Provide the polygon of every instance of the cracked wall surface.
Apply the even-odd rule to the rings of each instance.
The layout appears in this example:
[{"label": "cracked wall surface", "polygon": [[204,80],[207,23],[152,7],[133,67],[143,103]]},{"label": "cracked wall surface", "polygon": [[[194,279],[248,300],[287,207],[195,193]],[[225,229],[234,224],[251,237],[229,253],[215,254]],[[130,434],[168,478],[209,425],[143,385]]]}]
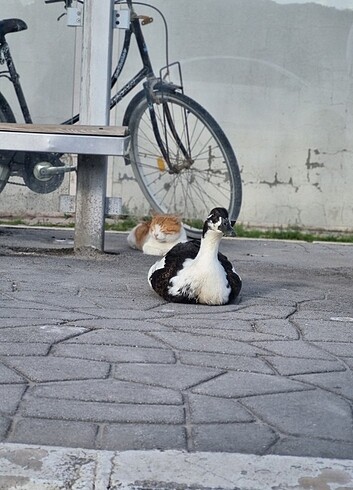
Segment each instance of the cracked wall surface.
[{"label": "cracked wall surface", "polygon": [[[221,0],[215,9],[212,0],[180,0],[176,3],[171,0],[156,0],[154,5],[163,11],[169,23],[170,60],[180,59],[183,71],[185,92],[209,110],[226,132],[236,152],[242,173],[244,197],[239,221],[255,226],[292,226],[352,230],[353,203],[351,193],[352,172],[353,97],[352,70],[353,48],[353,11],[346,3],[273,0]],[[36,6],[10,0],[3,7],[3,16],[25,17],[29,24],[29,30],[12,36],[11,40],[24,87],[28,91],[35,121],[54,122],[62,120],[62,113],[71,102],[73,83],[65,91],[67,99],[63,105],[64,96],[61,91],[54,97],[55,107],[43,103],[44,97],[51,101],[56,87],[62,87],[61,76],[64,71],[73,78],[73,30],[54,22],[60,7]],[[132,176],[131,170],[117,158],[109,173],[108,194],[122,197],[125,209],[144,214],[150,210]],[[43,197],[22,189],[10,187],[4,191],[0,206],[0,212],[27,210],[34,212],[58,210],[58,193]],[[162,21],[153,13],[155,21],[144,30],[153,61],[157,67],[165,63],[164,35]],[[61,34],[68,53],[60,64],[60,75],[51,64],[57,46],[45,41],[46,31],[36,29],[36,24],[44,15]],[[33,46],[41,45],[44,70],[37,69],[36,83],[32,83],[33,69],[22,49],[23,43]],[[139,66],[136,51],[132,50],[121,84],[129,79]],[[126,103],[124,102],[113,118],[119,125]],[[74,192],[74,183],[66,181],[65,189]]]}]

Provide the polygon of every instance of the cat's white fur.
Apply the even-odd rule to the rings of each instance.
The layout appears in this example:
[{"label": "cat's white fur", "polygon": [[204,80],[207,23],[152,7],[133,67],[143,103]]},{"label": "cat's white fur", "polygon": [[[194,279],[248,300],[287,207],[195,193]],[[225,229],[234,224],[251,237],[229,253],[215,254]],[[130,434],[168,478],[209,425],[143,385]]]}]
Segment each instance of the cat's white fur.
[{"label": "cat's white fur", "polygon": [[[143,253],[151,255],[162,256],[178,243],[187,241],[186,233],[184,228],[181,224],[181,229],[179,233],[169,233],[171,234],[164,233],[159,225],[155,225],[152,230],[151,228],[145,241],[142,247]],[[130,232],[127,238],[128,243],[131,247],[135,249],[141,248],[137,246],[136,241],[135,231],[138,225],[137,224]]]},{"label": "cat's white fur", "polygon": [[149,234],[147,239],[144,244],[142,248],[143,253],[151,255],[156,255],[160,256],[163,255],[171,249],[175,244],[182,242],[186,242],[187,240],[185,229],[182,226],[179,234],[166,234],[161,230],[159,225],[156,225],[152,231]]}]

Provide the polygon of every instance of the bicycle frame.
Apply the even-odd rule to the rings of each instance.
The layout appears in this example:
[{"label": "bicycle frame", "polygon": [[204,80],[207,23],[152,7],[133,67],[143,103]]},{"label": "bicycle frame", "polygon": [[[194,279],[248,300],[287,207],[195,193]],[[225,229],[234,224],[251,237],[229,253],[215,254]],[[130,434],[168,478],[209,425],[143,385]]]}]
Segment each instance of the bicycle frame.
[{"label": "bicycle frame", "polygon": [[[143,85],[145,93],[149,106],[151,121],[155,137],[164,159],[170,171],[175,172],[179,171],[171,163],[168,151],[161,137],[153,105],[153,90],[158,85],[158,89],[165,90],[174,91],[178,89],[182,90],[182,86],[177,86],[164,81],[156,76],[153,70],[146,43],[143,34],[140,19],[146,20],[145,16],[138,16],[134,10],[133,5],[133,0],[125,0],[131,15],[129,28],[125,32],[123,47],[119,57],[117,65],[111,77],[111,88],[114,87],[124,67],[130,48],[132,34],[135,38],[142,63],[142,69],[113,96],[110,101],[110,110],[114,107],[140,83],[144,80],[147,80]],[[31,124],[32,120],[28,107],[10,51],[8,44],[4,37],[0,42],[0,51],[9,71],[0,73],[0,75],[8,78],[13,84],[23,116],[25,122]],[[177,134],[169,108],[167,104],[163,104],[164,108],[164,115],[172,134],[178,143],[179,147],[187,162],[186,166],[192,165],[192,161],[190,157],[190,152],[183,145]],[[79,122],[79,113],[61,123],[69,125]]]},{"label": "bicycle frame", "polygon": [[5,62],[7,67],[7,71],[0,72],[0,78],[3,77],[8,79],[12,82],[23,116],[24,120],[27,124],[31,124],[33,122],[31,117],[27,103],[19,79],[19,75],[16,70],[10,51],[9,46],[4,35],[0,40],[0,55],[1,65]]},{"label": "bicycle frame", "polygon": [[[124,67],[130,48],[132,35],[134,35],[136,40],[143,67],[132,79],[128,82],[111,98],[110,105],[110,109],[114,108],[123,98],[127,95],[140,83],[145,79],[158,82],[154,73],[148,51],[142,31],[139,15],[138,17],[133,8],[131,0],[127,0],[127,4],[131,13],[130,27],[125,32],[123,47],[116,67],[111,78],[111,88],[114,87]],[[79,121],[79,113],[63,123],[64,124],[74,124]]]}]

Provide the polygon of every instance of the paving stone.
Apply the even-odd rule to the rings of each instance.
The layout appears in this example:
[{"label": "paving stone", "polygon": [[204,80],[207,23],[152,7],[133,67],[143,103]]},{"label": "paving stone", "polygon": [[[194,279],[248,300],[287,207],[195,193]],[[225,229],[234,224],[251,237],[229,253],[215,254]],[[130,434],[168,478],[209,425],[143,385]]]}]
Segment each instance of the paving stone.
[{"label": "paving stone", "polygon": [[199,366],[205,366],[223,369],[241,371],[255,372],[267,374],[274,374],[274,371],[260,358],[232,355],[212,353],[201,353],[184,351],[179,353],[180,360],[183,364]]},{"label": "paving stone", "polygon": [[115,363],[134,363],[136,362],[145,363],[175,364],[175,356],[172,350],[140,347],[118,346],[79,344],[62,344],[54,347],[52,353],[54,356],[61,357],[84,359],[90,360],[105,361]]},{"label": "paving stone", "polygon": [[352,316],[352,308],[351,297],[346,299],[346,303],[345,305],[343,293],[339,300],[331,299],[323,299],[313,300],[309,302],[305,302],[301,304],[297,316],[303,316],[307,318],[307,313],[311,311],[315,312],[320,318],[326,316],[327,313],[333,316]]},{"label": "paving stone", "polygon": [[113,376],[118,379],[138,382],[156,386],[160,386],[183,390],[219,375],[223,371],[209,368],[202,368],[180,365],[154,365],[130,364],[128,365],[118,365],[114,367]]},{"label": "paving stone", "polygon": [[104,428],[102,439],[101,448],[107,450],[125,451],[128,450],[163,450],[174,449],[187,450],[185,429],[183,426],[173,425],[149,424],[134,424],[133,426],[128,424],[112,424]]},{"label": "paving stone", "polygon": [[194,426],[192,430],[194,446],[194,451],[210,451],[215,452],[219,451],[226,452],[246,453],[257,454],[264,454],[266,451],[276,439],[275,433],[269,428],[263,425],[252,423],[243,423],[231,424],[205,424]]},{"label": "paving stone", "polygon": [[188,398],[190,409],[191,420],[193,424],[204,423],[219,423],[242,422],[249,422],[254,421],[253,416],[240,405],[237,401],[228,399],[211,397],[202,395],[189,394]]},{"label": "paving stone", "polygon": [[[114,317],[117,311],[121,308],[129,309],[133,310],[150,309],[159,305],[163,300],[159,296],[155,295],[150,291],[147,282],[144,288],[145,294],[138,297],[132,297],[132,295],[120,297],[118,296],[117,287],[116,290],[115,295],[110,298],[106,297],[95,298],[95,302],[97,306],[97,311],[100,310],[102,315],[102,309],[104,309],[104,317],[108,310],[108,317]],[[87,308],[79,308],[79,311],[88,314],[90,310]]]},{"label": "paving stone", "polygon": [[269,450],[269,454],[297,456],[318,457],[323,458],[352,459],[353,451],[353,443],[347,443],[343,441],[332,441],[332,440],[301,437],[283,437],[272,446]]},{"label": "paving stone", "polygon": [[[200,316],[205,316],[216,313],[217,314],[224,313],[233,314],[239,309],[238,305],[239,301],[233,304],[223,305],[221,306],[217,305],[217,306],[198,304],[172,303],[165,304],[163,300],[162,303],[154,308],[154,311],[158,313],[166,313],[169,317],[171,313],[176,317],[180,317],[185,316],[186,318],[191,315],[197,318]],[[150,295],[156,296],[156,293],[152,291],[149,291]]]},{"label": "paving stone", "polygon": [[257,396],[241,400],[243,404],[250,409],[264,421],[288,435],[294,435],[308,437],[313,437],[350,442],[353,440],[352,419],[352,415],[350,406],[338,396],[317,389],[312,391]]},{"label": "paving stone", "polygon": [[165,405],[141,405],[113,403],[103,403],[93,402],[87,403],[80,401],[72,400],[46,399],[44,404],[42,398],[29,399],[21,403],[21,414],[26,417],[84,421],[95,422],[155,423],[176,424],[184,423],[184,414],[183,407],[179,406]]},{"label": "paving stone", "polygon": [[18,374],[13,370],[6,366],[0,363],[0,382],[3,383],[24,383],[25,379]]},{"label": "paving stone", "polygon": [[[283,282],[279,277],[277,281],[271,281],[271,283],[266,282],[265,277],[263,282],[267,285],[260,292],[262,296],[271,300],[280,300],[293,303],[293,307],[297,303],[305,301],[322,300],[325,296],[324,291],[321,291],[316,288],[308,287],[303,284],[299,287],[296,285],[291,285],[288,280]],[[256,271],[256,279],[258,276],[258,271]],[[256,281],[256,285],[258,285],[258,281]]]},{"label": "paving stone", "polygon": [[25,418],[17,421],[7,439],[7,442],[15,443],[44,445],[70,447],[91,448],[95,448],[95,440],[98,428],[95,424],[88,423],[58,420],[52,420],[32,418]]},{"label": "paving stone", "polygon": [[[103,318],[97,318],[75,322],[77,326],[86,327],[90,329],[107,329],[121,332],[125,330],[130,331],[148,332],[153,331],[167,331],[171,329],[155,321],[141,320],[145,315],[146,312],[140,312],[139,319],[121,318],[117,314],[117,318],[111,318],[107,319]],[[129,312],[129,316],[138,316],[135,311],[124,310]],[[121,310],[119,310],[118,314],[122,314]]]},{"label": "paving stone", "polygon": [[294,325],[289,320],[285,319],[272,319],[270,320],[257,320],[255,323],[256,327],[256,331],[266,334],[270,334],[278,336],[280,341],[280,337],[287,339],[298,340],[299,336],[298,332]]},{"label": "paving stone", "polygon": [[62,325],[40,325],[42,326],[20,327],[14,327],[1,330],[1,336],[2,342],[35,342],[52,343],[60,341],[79,333],[83,333],[87,329]]},{"label": "paving stone", "polygon": [[11,422],[10,418],[8,418],[0,414],[0,440],[3,440],[5,437],[8,430],[10,426],[10,422]]},{"label": "paving stone", "polygon": [[0,342],[0,356],[37,356],[42,355],[44,356],[48,354],[51,344],[35,343],[22,343],[18,342],[14,343],[8,342]]},{"label": "paving stone", "polygon": [[281,318],[285,319],[296,311],[296,306],[280,306],[275,304],[270,306],[262,305],[255,305],[249,306],[237,311],[236,316],[238,319],[247,320],[253,320],[270,318],[274,318],[278,319]]},{"label": "paving stone", "polygon": [[[218,338],[223,339],[221,338],[244,342],[247,341],[277,340],[279,340],[277,336],[269,334],[264,334],[257,332],[253,331],[249,332],[250,331],[236,330],[238,331],[230,330],[224,330],[222,325],[222,328],[218,328],[215,324],[213,329],[195,328],[192,329],[192,333],[195,335],[206,336]],[[178,328],[177,330],[180,332],[190,333],[190,327],[187,328]]]},{"label": "paving stone", "polygon": [[33,381],[41,382],[48,381],[76,379],[84,379],[105,378],[109,371],[109,364],[99,362],[76,359],[71,359],[57,358],[52,356],[48,357],[40,357],[36,356],[30,357],[15,357],[7,358],[7,363],[24,375],[27,378]]},{"label": "paving stone", "polygon": [[325,351],[335,356],[344,358],[347,357],[353,358],[353,343],[337,342],[313,342],[312,344]]},{"label": "paving stone", "polygon": [[344,372],[339,372],[315,374],[309,374],[305,375],[295,376],[291,379],[296,379],[300,381],[307,382],[319,387],[323,388],[343,396],[344,397],[353,400],[353,373],[350,371],[346,371]]},{"label": "paving stone", "polygon": [[353,342],[353,327],[351,322],[326,321],[320,320],[313,320],[301,319],[303,320],[295,320],[303,333],[303,338],[310,341]]},{"label": "paving stone", "polygon": [[56,398],[72,400],[103,402],[129,403],[146,404],[170,404],[178,405],[183,403],[181,394],[174,390],[166,388],[147,386],[137,382],[133,383],[111,379],[99,380],[94,380],[90,379],[85,381],[57,382],[53,383],[43,384],[36,386],[30,390],[29,395],[39,398]]},{"label": "paving stone", "polygon": [[209,352],[250,356],[254,356],[266,353],[262,349],[248,345],[248,344],[227,339],[220,339],[184,333],[162,332],[157,333],[153,333],[153,336],[162,340],[176,349],[188,351]]},{"label": "paving stone", "polygon": [[11,414],[15,412],[25,390],[26,385],[0,385],[0,413],[7,413]]},{"label": "paving stone", "polygon": [[295,358],[275,356],[269,356],[265,358],[271,366],[272,365],[282,376],[311,373],[318,373],[323,372],[325,373],[335,371],[342,371],[346,369],[340,362],[327,360]]},{"label": "paving stone", "polygon": [[[123,306],[116,310],[111,310],[101,309],[95,317],[95,318],[90,317],[78,319],[75,320],[75,324],[82,326],[90,326],[93,322],[95,326],[103,326],[107,321],[107,326],[112,325],[116,324],[118,319],[120,325],[120,320],[126,321],[130,321],[132,325],[135,320],[139,322],[151,321],[172,317],[175,313],[168,311],[158,311],[154,308],[146,311],[142,309],[138,310],[132,310]],[[128,329],[134,329],[130,325]]]},{"label": "paving stone", "polygon": [[[96,304],[92,300],[87,300],[81,295],[77,294],[78,287],[64,288],[61,283],[59,291],[57,283],[54,287],[57,290],[54,294],[47,290],[45,292],[45,306],[51,309],[59,308],[61,311],[63,304],[68,308],[75,309],[82,309],[83,307],[90,308],[96,308]],[[17,291],[16,296],[17,300],[22,299],[25,301],[29,299],[34,303],[34,302],[43,300],[43,291],[29,292],[27,289],[22,291]]]},{"label": "paving stone", "polygon": [[[27,298],[27,307],[22,309],[18,310],[12,308],[8,308],[7,311],[2,311],[2,315],[8,315],[13,318],[26,319],[28,325],[31,325],[33,319],[36,325],[38,325],[38,320],[41,319],[41,323],[46,324],[49,320],[49,323],[58,323],[58,321],[73,321],[86,318],[91,318],[92,315],[83,313],[79,311],[75,312],[71,312],[64,309],[50,309],[47,305],[43,304],[41,308],[31,308],[30,298]],[[27,293],[25,296],[27,297]]]},{"label": "paving stone", "polygon": [[[0,329],[4,328],[15,327],[26,327],[46,324],[46,325],[50,325],[50,324],[54,325],[58,323],[56,319],[51,320],[47,319],[43,320],[42,318],[37,319],[33,318],[30,319],[26,318],[9,318],[5,316],[4,318],[0,318]],[[0,315],[4,313],[0,309]],[[25,315],[25,313],[22,314]]]},{"label": "paving stone", "polygon": [[106,329],[104,330],[100,329],[85,333],[76,337],[72,337],[64,342],[62,344],[87,344],[110,345],[123,345],[137,347],[148,347],[165,348],[164,343],[148,336],[144,332],[130,331],[118,331]]},{"label": "paving stone", "polygon": [[278,376],[254,373],[236,372],[229,372],[207,382],[190,390],[194,393],[204,394],[228,398],[252,396],[267,393],[288,392],[314,389],[307,385]]},{"label": "paving stone", "polygon": [[345,317],[352,318],[352,310],[351,305],[347,305],[347,309],[342,309],[342,304],[339,305],[337,309],[330,309],[330,307],[323,309],[313,309],[310,307],[311,303],[304,303],[300,305],[298,311],[290,318],[295,321],[311,320],[328,321],[332,318],[336,318]]},{"label": "paving stone", "polygon": [[344,360],[345,364],[351,369],[353,370],[353,357],[351,358],[346,358],[345,356]]},{"label": "paving stone", "polygon": [[[194,331],[194,327],[213,330],[218,324],[224,330],[248,331],[253,332],[252,322],[248,321],[240,320],[238,318],[234,318],[233,312],[227,316],[224,314],[210,317],[210,315],[206,316],[202,315],[193,316],[192,321],[193,327],[192,331]],[[173,316],[171,318],[159,319],[158,322],[165,326],[176,328],[188,328],[190,333],[190,316],[186,317]]]},{"label": "paving stone", "polygon": [[322,350],[317,346],[300,340],[296,341],[289,340],[287,341],[280,340],[274,341],[253,342],[252,345],[259,347],[267,351],[267,354],[272,353],[278,355],[293,357],[315,359],[324,359],[332,360],[332,356]]}]

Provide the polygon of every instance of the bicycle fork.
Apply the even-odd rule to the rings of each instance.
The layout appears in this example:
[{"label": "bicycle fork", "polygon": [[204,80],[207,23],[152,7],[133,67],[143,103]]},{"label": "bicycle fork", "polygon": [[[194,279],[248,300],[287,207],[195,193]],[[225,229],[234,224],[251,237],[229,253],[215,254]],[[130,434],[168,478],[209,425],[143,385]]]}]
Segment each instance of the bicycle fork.
[{"label": "bicycle fork", "polygon": [[[185,134],[188,150],[185,147],[175,126],[168,103],[163,101],[163,92],[162,95],[162,109],[163,121],[159,122],[163,124],[164,140],[163,140],[159,129],[158,120],[154,107],[154,102],[156,102],[153,91],[149,82],[145,82],[143,85],[145,90],[152,127],[156,141],[164,159],[169,169],[169,173],[179,173],[184,169],[190,168],[193,163],[193,159],[191,157],[191,151],[186,109],[183,109],[184,114],[183,115],[183,134]],[[183,162],[174,164],[171,162],[168,141],[168,133],[170,133],[174,140],[183,157]]]}]

